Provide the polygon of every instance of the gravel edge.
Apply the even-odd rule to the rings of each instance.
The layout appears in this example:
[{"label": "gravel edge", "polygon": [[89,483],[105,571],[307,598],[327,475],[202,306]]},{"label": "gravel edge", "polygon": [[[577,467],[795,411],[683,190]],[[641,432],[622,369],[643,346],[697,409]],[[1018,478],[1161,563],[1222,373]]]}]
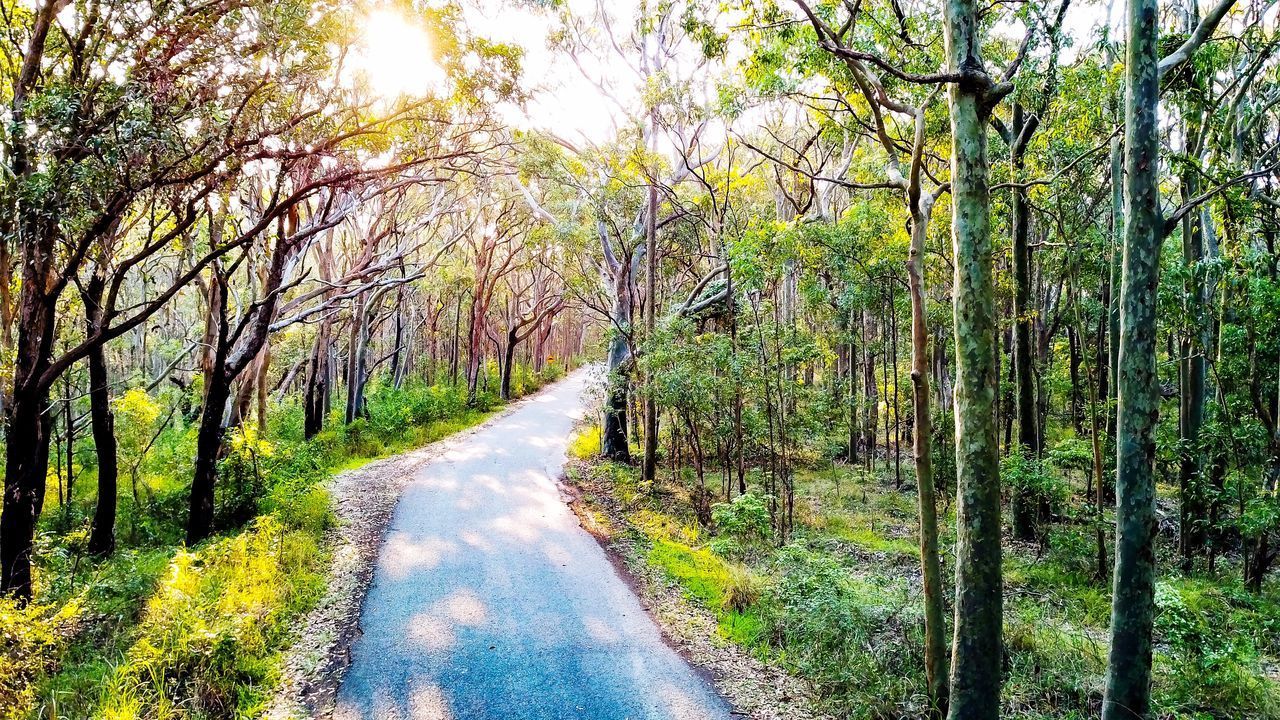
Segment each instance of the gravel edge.
[{"label": "gravel edge", "polygon": [[557,384],[553,381],[536,392],[512,402],[479,423],[417,449],[370,462],[358,468],[333,475],[323,485],[332,495],[336,523],[326,533],[324,544],[332,552],[326,579],[327,589],[321,601],[298,622],[294,639],[283,653],[281,677],[273,698],[263,717],[269,720],[328,720],[333,712],[337,691],[351,660],[351,648],[360,635],[359,622],[364,600],[373,577],[377,555],[403,489],[423,465],[453,448],[463,439],[483,429]]},{"label": "gravel edge", "polygon": [[699,670],[709,676],[716,688],[734,707],[733,716],[760,720],[834,720],[831,716],[821,711],[809,685],[776,664],[764,661],[720,635],[716,618],[709,610],[690,600],[679,585],[643,558],[643,537],[626,522],[622,509],[603,482],[598,482],[589,463],[571,459],[561,480],[565,499],[578,517],[583,528],[597,539],[660,628],[669,643]]}]

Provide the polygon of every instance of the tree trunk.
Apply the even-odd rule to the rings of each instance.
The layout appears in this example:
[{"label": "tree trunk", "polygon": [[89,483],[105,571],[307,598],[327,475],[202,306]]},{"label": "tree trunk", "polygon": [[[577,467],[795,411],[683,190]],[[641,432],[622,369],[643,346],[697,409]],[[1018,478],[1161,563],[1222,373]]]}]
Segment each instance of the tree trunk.
[{"label": "tree trunk", "polygon": [[327,410],[327,398],[330,372],[329,363],[330,348],[329,337],[330,329],[327,317],[322,323],[313,348],[310,366],[306,380],[306,388],[304,400],[304,437],[309,440],[322,430]]},{"label": "tree trunk", "polygon": [[[35,529],[46,484],[51,427],[47,391],[15,393],[9,405],[6,445],[6,467],[3,511],[0,515],[0,592],[16,597],[21,603],[31,599],[31,555]],[[20,333],[19,342],[20,349],[27,341],[27,335]]]},{"label": "tree trunk", "polygon": [[1158,377],[1156,373],[1156,297],[1163,223],[1158,196],[1159,151],[1157,110],[1159,95],[1158,50],[1159,13],[1157,0],[1129,0],[1128,8],[1127,84],[1125,129],[1125,227],[1119,353],[1117,368],[1117,525],[1108,675],[1102,714],[1104,720],[1146,719],[1150,706],[1155,570],[1153,541],[1155,533],[1154,428],[1159,408]]},{"label": "tree trunk", "polygon": [[[656,183],[650,181],[648,189],[647,207],[645,215],[646,263],[645,325],[647,338],[653,340],[656,328],[657,282],[658,263],[657,250],[657,228],[658,194]],[[642,467],[642,480],[652,482],[656,480],[659,418],[656,399],[651,389],[644,395],[644,453]],[[656,126],[656,112],[652,120]]]},{"label": "tree trunk", "polygon": [[[1204,255],[1204,233],[1200,212],[1186,213],[1182,223],[1183,258],[1187,268],[1184,292],[1187,327],[1180,347],[1180,382],[1179,413],[1180,455],[1179,481],[1180,493],[1180,521],[1179,548],[1184,572],[1191,572],[1195,556],[1204,552],[1206,537],[1205,526],[1207,505],[1205,484],[1202,477],[1202,459],[1199,445],[1205,410],[1206,390],[1206,334],[1205,302],[1200,265]],[[1202,121],[1198,107],[1185,107],[1183,111],[1185,153],[1190,161],[1198,161],[1201,154]],[[1200,168],[1190,166],[1182,174],[1180,179],[1182,202],[1192,202],[1200,193]],[[1187,15],[1187,31],[1192,32],[1198,20],[1193,8]]]},{"label": "tree trunk", "polygon": [[[954,314],[957,367],[955,402],[957,485],[956,597],[949,716],[953,720],[993,720],[999,716],[1002,657],[1002,569],[999,449],[995,417],[997,335],[994,302],[986,130],[990,110],[985,90],[969,82],[949,85],[952,149],[953,238],[955,263]],[[945,40],[949,69],[981,72],[979,19],[975,0],[949,0],[945,5]]]},{"label": "tree trunk", "polygon": [[515,352],[518,342],[516,329],[514,327],[507,332],[507,342],[504,353],[504,361],[502,369],[501,384],[500,394],[503,400],[512,400],[512,368],[514,364]]},{"label": "tree trunk", "polygon": [[186,542],[188,546],[193,546],[210,535],[213,529],[215,490],[217,475],[217,464],[221,454],[224,430],[222,422],[225,409],[231,394],[231,383],[225,376],[225,348],[215,360],[215,373],[207,379],[204,402],[197,434],[197,443],[194,474],[190,500]]},{"label": "tree trunk", "polygon": [[356,299],[352,313],[348,352],[348,390],[345,416],[345,420],[348,424],[365,415],[365,402],[364,393],[367,380],[367,365],[366,358],[368,342],[368,316],[367,299],[362,292]]},{"label": "tree trunk", "polygon": [[864,310],[863,315],[864,332],[863,337],[864,373],[864,398],[866,405],[864,416],[864,437],[863,448],[865,453],[866,467],[870,470],[874,465],[874,459],[876,448],[876,430],[878,422],[878,394],[875,373],[875,355],[871,346],[871,341],[874,336],[874,327],[869,310]]},{"label": "tree trunk", "polygon": [[917,483],[920,529],[921,568],[923,581],[925,613],[925,656],[926,676],[933,717],[945,716],[948,703],[945,627],[943,620],[943,590],[938,545],[938,526],[935,490],[932,471],[928,333],[923,281],[923,264],[930,206],[917,209],[912,225],[912,233],[907,269],[911,309],[911,374],[915,428],[913,436],[913,452]]},{"label": "tree trunk", "polygon": [[[91,422],[97,460],[97,495],[94,515],[87,549],[90,554],[102,557],[113,552],[115,545],[114,529],[117,511],[118,458],[104,346],[99,344],[88,354]],[[96,274],[91,280],[85,297],[87,332],[91,336],[100,329],[103,318],[100,304],[103,283]]]},{"label": "tree trunk", "polygon": [[[1247,588],[1256,593],[1261,591],[1264,578],[1276,554],[1271,545],[1272,527],[1262,527],[1258,536],[1251,544],[1244,565],[1244,581]],[[1280,384],[1278,384],[1277,398],[1274,406],[1273,423],[1270,445],[1270,459],[1267,467],[1263,492],[1274,495],[1280,487]]]}]

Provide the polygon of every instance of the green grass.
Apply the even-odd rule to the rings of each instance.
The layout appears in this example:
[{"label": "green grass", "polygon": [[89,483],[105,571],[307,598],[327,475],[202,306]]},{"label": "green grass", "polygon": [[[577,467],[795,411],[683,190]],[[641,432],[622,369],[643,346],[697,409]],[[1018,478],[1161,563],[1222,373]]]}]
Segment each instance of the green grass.
[{"label": "green grass", "polygon": [[[43,517],[36,554],[36,602],[24,610],[0,602],[0,720],[26,719],[195,720],[218,717],[259,717],[278,681],[280,659],[296,620],[323,597],[328,556],[324,541],[333,521],[331,500],[322,482],[335,472],[357,468],[375,459],[424,445],[485,421],[500,404],[486,396],[475,410],[467,406],[464,389],[421,385],[369,390],[369,417],[345,426],[335,417],[317,437],[303,441],[301,409],[297,402],[273,409],[265,438],[248,428],[229,437],[229,454],[221,466],[217,500],[218,535],[191,549],[181,543],[194,441],[194,428],[181,423],[161,431],[138,467],[139,502],[134,502],[127,447],[123,449],[117,553],[101,562],[85,558],[84,547],[94,500],[93,467],[81,468],[72,503],[59,507],[55,491]],[[132,391],[125,409],[146,420],[161,403]],[[520,386],[529,393],[560,373],[555,368],[548,377],[523,373]],[[123,438],[150,440],[153,430],[116,425]]]},{"label": "green grass", "polygon": [[130,645],[102,682],[97,715],[110,720],[188,717],[189,708],[198,708],[211,715],[253,717],[263,712],[278,675],[277,656],[289,633],[290,621],[314,605],[324,593],[325,554],[312,531],[289,528],[270,515],[257,519],[248,531],[208,543],[191,552],[181,551],[174,556],[154,594],[147,601]]},{"label": "green grass", "polygon": [[754,646],[763,634],[764,625],[757,611],[753,608],[758,594],[757,582],[745,568],[733,564],[702,548],[696,548],[668,540],[659,539],[653,542],[647,555],[648,562],[661,569],[672,579],[680,583],[687,593],[715,613],[722,635],[743,645]]},{"label": "green grass", "polygon": [[[645,560],[681,586],[688,596],[714,613],[722,635],[757,654],[770,657],[810,682],[832,715],[871,719],[924,715],[923,640],[914,489],[895,490],[890,475],[839,465],[796,472],[796,530],[789,545],[745,541],[700,525],[692,514],[693,481],[685,474],[676,486],[664,471],[654,492],[641,486],[636,468],[601,462],[592,469],[619,502],[629,526],[648,540]],[[1047,550],[1011,545],[1005,552],[1006,642],[1009,653],[1003,696],[1005,717],[1069,720],[1096,717],[1102,695],[1111,600],[1109,582],[1095,579],[1093,533],[1088,525],[1068,522],[1052,527]],[[1163,562],[1153,701],[1160,718],[1280,718],[1280,683],[1265,674],[1280,655],[1280,600],[1273,585],[1260,596],[1245,591],[1236,577],[1185,579]],[[954,539],[954,509],[942,505],[942,556],[949,559]],[[762,480],[753,472],[748,481],[758,489]],[[950,565],[944,567],[944,582],[950,584]]]}]

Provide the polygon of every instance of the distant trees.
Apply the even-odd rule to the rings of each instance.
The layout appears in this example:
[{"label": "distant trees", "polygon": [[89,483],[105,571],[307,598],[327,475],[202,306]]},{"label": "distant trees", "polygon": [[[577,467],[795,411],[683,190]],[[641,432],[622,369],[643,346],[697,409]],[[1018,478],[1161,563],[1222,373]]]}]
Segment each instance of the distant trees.
[{"label": "distant trees", "polygon": [[[474,227],[451,188],[481,166],[500,167],[512,139],[495,125],[486,101],[512,93],[515,65],[504,48],[468,37],[465,27],[440,24],[452,37],[439,59],[460,82],[431,97],[373,99],[339,67],[329,49],[341,10],[298,23],[313,6],[232,0],[195,6],[179,2],[74,5],[56,0],[4,10],[11,33],[4,46],[9,117],[0,136],[7,171],[0,176],[0,340],[15,356],[3,395],[6,453],[4,508],[0,516],[0,592],[30,599],[33,538],[43,509],[51,443],[57,434],[70,439],[84,418],[75,416],[69,372],[86,363],[87,413],[96,457],[98,489],[87,549],[98,556],[114,548],[119,474],[112,396],[120,384],[138,382],[138,372],[112,367],[115,344],[125,341],[151,389],[173,382],[200,392],[187,539],[194,544],[215,530],[216,483],[227,433],[244,423],[255,407],[261,425],[272,381],[270,337],[300,327],[319,326],[307,356],[280,368],[274,387],[282,394],[295,386],[305,389],[305,433],[313,436],[322,428],[335,383],[344,384],[358,408],[370,373],[385,360],[367,358],[383,297],[422,279]],[[393,375],[398,383],[417,352],[405,352],[405,296],[397,292]],[[384,223],[348,247],[343,239],[368,222]],[[180,367],[198,346],[198,385]],[[156,359],[164,339],[186,348],[174,358]],[[335,344],[343,325],[357,340],[343,353]],[[68,386],[55,414],[51,392],[60,380]],[[383,198],[395,198],[396,212],[373,212]],[[340,373],[339,353],[355,364]]]}]

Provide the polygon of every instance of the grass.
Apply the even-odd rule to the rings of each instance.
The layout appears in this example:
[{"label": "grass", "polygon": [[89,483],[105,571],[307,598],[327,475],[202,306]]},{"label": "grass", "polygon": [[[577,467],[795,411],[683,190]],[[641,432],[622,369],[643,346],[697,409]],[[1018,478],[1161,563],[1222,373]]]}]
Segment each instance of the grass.
[{"label": "grass", "polygon": [[[628,525],[648,542],[644,559],[680,585],[689,597],[716,614],[721,634],[758,654],[768,656],[809,681],[829,711],[840,718],[922,717],[926,709],[923,672],[923,634],[914,489],[907,478],[901,491],[893,487],[892,470],[829,465],[799,470],[795,475],[797,528],[787,545],[732,535],[745,524],[740,517],[718,516],[719,527],[702,527],[692,514],[693,477],[664,472],[653,490],[642,488],[635,468],[600,462],[589,469],[611,489]],[[1111,599],[1109,582],[1095,579],[1092,528],[1068,521],[1052,526],[1047,550],[1011,543],[1005,550],[1005,636],[1008,655],[1003,700],[1005,717],[1069,720],[1097,717],[1101,708]],[[1280,686],[1274,669],[1280,656],[1280,594],[1273,583],[1259,596],[1246,591],[1235,576],[1185,578],[1176,572],[1169,545],[1161,544],[1161,588],[1158,599],[1154,702],[1158,718],[1277,720],[1280,716]],[[945,583],[951,582],[954,509],[940,505]],[[575,440],[591,443],[593,428]],[[761,487],[760,477],[751,476],[751,487]]]},{"label": "grass", "polygon": [[[311,440],[303,440],[301,408],[295,403],[274,408],[265,437],[248,428],[230,437],[228,457],[221,464],[217,500],[218,535],[190,549],[181,542],[194,429],[182,423],[161,430],[138,466],[139,501],[133,501],[131,478],[121,476],[119,550],[106,560],[94,561],[83,555],[94,500],[91,465],[82,470],[72,502],[58,507],[55,495],[42,520],[36,556],[36,602],[24,609],[0,602],[0,720],[38,719],[179,720],[221,717],[260,717],[278,681],[280,657],[297,619],[323,597],[328,556],[326,532],[333,522],[331,500],[322,482],[335,472],[357,468],[372,460],[433,442],[486,420],[500,404],[492,397],[482,397],[478,408],[467,407],[465,391],[449,387],[419,385],[402,388],[372,388],[369,394],[369,416],[347,426],[332,417],[327,428]],[[161,400],[131,391],[117,418],[156,419]],[[129,443],[150,439],[153,429],[117,425],[122,438],[122,460],[130,464]],[[544,377],[522,372],[518,389],[531,392],[560,374],[554,367]]]},{"label": "grass", "polygon": [[669,540],[657,539],[652,544],[647,555],[648,562],[661,569],[672,579],[680,583],[689,595],[697,599],[716,615],[722,636],[749,647],[754,646],[764,633],[764,623],[753,607],[758,599],[758,584],[749,570],[726,561],[704,548],[696,548]]}]

